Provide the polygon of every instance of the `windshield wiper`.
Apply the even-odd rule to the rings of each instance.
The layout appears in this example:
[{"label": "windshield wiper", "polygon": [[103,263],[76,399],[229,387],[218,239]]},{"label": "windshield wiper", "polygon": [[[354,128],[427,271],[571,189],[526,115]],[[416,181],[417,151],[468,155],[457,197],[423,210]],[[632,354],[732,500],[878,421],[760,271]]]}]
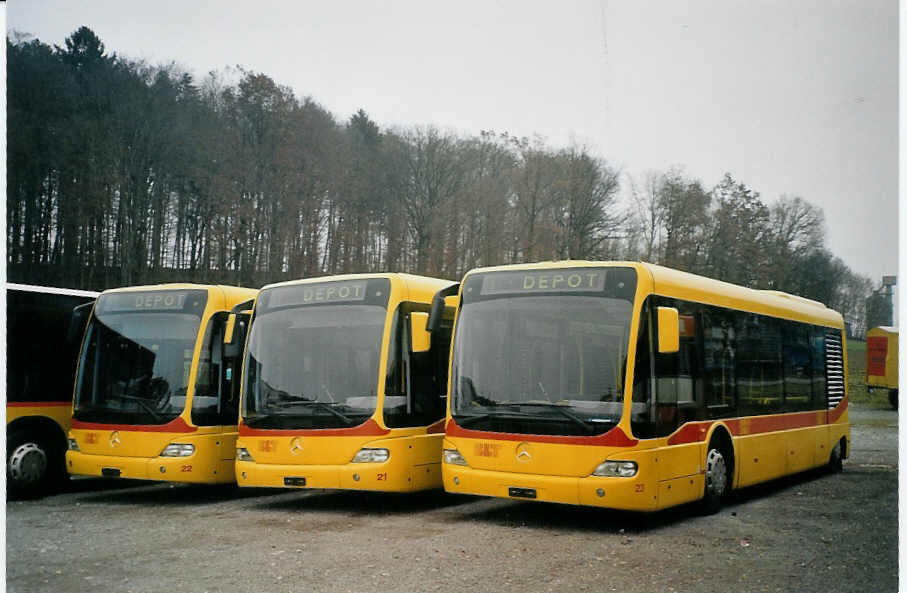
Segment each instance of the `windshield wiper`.
[{"label": "windshield wiper", "polygon": [[597,432],[596,428],[589,422],[580,417],[571,411],[568,406],[563,405],[551,402],[518,402],[498,403],[497,407],[519,407],[523,406],[538,407],[554,410],[580,427],[588,434],[592,434]]},{"label": "windshield wiper", "polygon": [[279,394],[282,400],[271,404],[272,407],[289,407],[297,405],[312,406],[316,406],[321,409],[326,410],[349,425],[354,424],[354,420],[335,409],[334,405],[306,397],[302,395],[291,395],[280,390]]},{"label": "windshield wiper", "polygon": [[153,417],[155,421],[159,421],[161,417],[153,407],[144,399],[139,397],[121,394],[121,395],[109,396],[113,399],[117,399],[123,401],[133,401],[137,403],[149,413]]},{"label": "windshield wiper", "polygon": [[517,411],[516,412],[508,411],[505,415],[493,412],[472,414],[454,414],[453,418],[459,426],[464,426],[470,423],[490,418],[514,417],[521,418],[529,417],[530,415],[526,413]]}]

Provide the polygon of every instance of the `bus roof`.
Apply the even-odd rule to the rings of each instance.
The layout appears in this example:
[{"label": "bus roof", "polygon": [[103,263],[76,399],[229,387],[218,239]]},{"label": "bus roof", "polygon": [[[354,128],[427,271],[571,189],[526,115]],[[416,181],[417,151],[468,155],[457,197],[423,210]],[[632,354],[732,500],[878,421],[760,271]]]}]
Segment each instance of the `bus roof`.
[{"label": "bus roof", "polygon": [[889,334],[893,334],[897,335],[899,333],[899,329],[897,327],[889,326],[877,326],[867,331],[867,335],[872,334],[883,334],[881,333]]},{"label": "bus roof", "polygon": [[96,292],[76,289],[63,288],[23,284],[11,283],[6,283],[6,290],[15,290],[27,292],[33,292],[71,296],[76,296],[92,298],[96,298],[100,293]]},{"label": "bus roof", "polygon": [[262,290],[278,287],[312,283],[337,281],[359,279],[388,278],[389,279],[396,278],[409,285],[417,285],[432,288],[434,292],[455,283],[454,281],[404,273],[365,273],[361,274],[351,274],[320,276],[287,281],[265,285]]},{"label": "bus roof", "polygon": [[565,260],[480,268],[474,269],[466,274],[523,269],[543,269],[581,267],[631,267],[641,272],[647,272],[652,282],[652,293],[709,304],[785,318],[803,320],[843,328],[843,319],[841,315],[817,301],[778,291],[753,289],[658,265],[644,262]]},{"label": "bus roof", "polygon": [[145,291],[154,290],[175,290],[196,289],[205,290],[212,289],[250,291],[257,292],[257,289],[248,288],[229,285],[211,284],[183,283],[163,283],[161,284],[126,286],[107,289],[103,293],[114,292]]}]

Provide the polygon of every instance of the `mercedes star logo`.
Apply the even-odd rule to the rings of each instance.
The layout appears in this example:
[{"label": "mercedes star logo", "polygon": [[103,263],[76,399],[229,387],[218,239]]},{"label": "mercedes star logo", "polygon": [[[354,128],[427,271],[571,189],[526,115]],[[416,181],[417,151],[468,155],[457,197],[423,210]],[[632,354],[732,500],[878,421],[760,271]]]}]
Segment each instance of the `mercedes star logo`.
[{"label": "mercedes star logo", "polygon": [[304,450],[300,439],[297,437],[292,440],[290,446],[290,452],[295,455],[297,455]]},{"label": "mercedes star logo", "polygon": [[120,439],[119,432],[115,431],[111,433],[109,441],[111,447],[115,447],[120,444]]},{"label": "mercedes star logo", "polygon": [[532,457],[528,443],[524,442],[518,445],[515,452],[517,461],[522,462],[526,462],[531,461]]}]

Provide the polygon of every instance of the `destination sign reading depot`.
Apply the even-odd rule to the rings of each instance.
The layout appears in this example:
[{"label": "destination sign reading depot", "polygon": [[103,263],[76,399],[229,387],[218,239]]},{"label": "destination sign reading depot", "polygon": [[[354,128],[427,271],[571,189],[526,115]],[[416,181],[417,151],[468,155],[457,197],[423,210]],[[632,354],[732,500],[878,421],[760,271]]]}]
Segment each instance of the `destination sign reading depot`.
[{"label": "destination sign reading depot", "polygon": [[341,302],[356,302],[365,300],[366,294],[367,281],[338,281],[326,283],[290,286],[274,289],[270,297],[269,306],[274,307],[278,306],[334,303]]},{"label": "destination sign reading depot", "polygon": [[496,273],[491,273],[484,277],[481,290],[481,295],[553,292],[565,293],[576,292],[599,292],[603,290],[605,281],[605,270],[596,270],[578,269],[576,270],[554,270]]},{"label": "destination sign reading depot", "polygon": [[105,295],[104,299],[105,303],[104,310],[108,312],[135,311],[143,310],[148,311],[183,310],[189,293],[185,291],[168,291],[166,292],[145,292],[125,293]]}]

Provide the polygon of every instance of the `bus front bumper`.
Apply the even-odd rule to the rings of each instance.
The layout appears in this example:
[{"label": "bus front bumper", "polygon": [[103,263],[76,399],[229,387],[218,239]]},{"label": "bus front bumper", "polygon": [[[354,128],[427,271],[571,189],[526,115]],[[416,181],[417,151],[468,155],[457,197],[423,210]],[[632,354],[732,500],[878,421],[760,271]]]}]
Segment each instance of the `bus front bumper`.
[{"label": "bus front bumper", "polygon": [[189,483],[230,483],[235,480],[231,470],[232,460],[224,464],[200,463],[196,456],[180,457],[129,457],[89,454],[71,450],[66,452],[66,466],[69,474],[86,476],[107,477]]},{"label": "bus front bumper", "polygon": [[248,461],[237,461],[235,471],[237,484],[242,487],[262,487],[363,490],[395,492],[408,492],[414,489],[411,474],[407,471],[392,472],[390,463],[354,463],[339,465],[264,464]]},{"label": "bus front bumper", "polygon": [[600,477],[596,476],[572,477],[516,473],[478,469],[445,463],[442,467],[443,485],[445,490],[451,493],[476,495],[523,500],[532,500],[577,505],[585,505],[637,511],[654,511],[657,504],[657,485],[638,476],[634,478]]}]

